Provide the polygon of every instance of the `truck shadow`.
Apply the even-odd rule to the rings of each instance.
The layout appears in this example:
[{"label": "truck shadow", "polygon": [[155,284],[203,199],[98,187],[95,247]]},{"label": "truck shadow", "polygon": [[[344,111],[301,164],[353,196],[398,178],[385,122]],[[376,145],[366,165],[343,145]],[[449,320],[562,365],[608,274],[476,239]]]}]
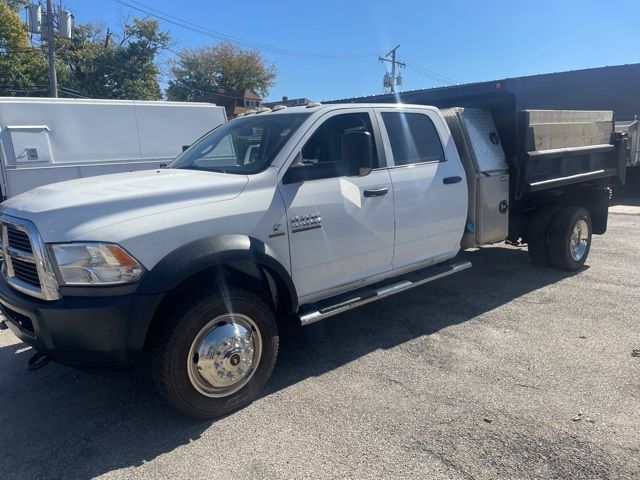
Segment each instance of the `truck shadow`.
[{"label": "truck shadow", "polygon": [[416,338],[434,333],[444,328],[470,320],[526,294],[567,278],[574,274],[551,269],[539,268],[530,264],[526,249],[492,247],[462,254],[474,264],[471,269],[406,292],[300,329],[295,336],[290,335],[282,339],[279,359],[265,394],[272,393],[311,376],[317,376],[341,366],[378,349],[390,349]]},{"label": "truck shadow", "polygon": [[[18,343],[0,348],[0,470],[5,478],[61,477],[72,478],[89,478],[118,469],[137,466],[199,438],[204,432],[221,424],[190,421],[172,412],[156,394],[150,379],[143,368],[125,377],[97,377],[56,365],[32,373],[26,372],[26,362],[33,351]],[[304,328],[282,339],[279,361],[263,398],[310,377],[321,375],[379,349],[388,349],[455,324],[467,321],[523,295],[566,278],[570,274],[530,266],[526,251],[510,248],[487,248],[464,254],[474,264],[474,268],[453,276]],[[244,421],[242,412],[222,422]]]}]

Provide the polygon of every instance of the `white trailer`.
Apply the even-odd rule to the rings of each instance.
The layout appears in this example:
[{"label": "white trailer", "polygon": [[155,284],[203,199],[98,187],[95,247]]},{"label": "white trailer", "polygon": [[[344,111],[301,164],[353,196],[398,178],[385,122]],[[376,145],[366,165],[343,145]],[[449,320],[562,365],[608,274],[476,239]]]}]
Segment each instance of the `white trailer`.
[{"label": "white trailer", "polygon": [[226,115],[223,107],[205,103],[151,101],[31,98],[11,98],[0,98],[0,187],[3,200],[42,185],[89,176],[157,168],[169,162],[181,152],[182,146],[190,144],[204,134],[226,121]]}]

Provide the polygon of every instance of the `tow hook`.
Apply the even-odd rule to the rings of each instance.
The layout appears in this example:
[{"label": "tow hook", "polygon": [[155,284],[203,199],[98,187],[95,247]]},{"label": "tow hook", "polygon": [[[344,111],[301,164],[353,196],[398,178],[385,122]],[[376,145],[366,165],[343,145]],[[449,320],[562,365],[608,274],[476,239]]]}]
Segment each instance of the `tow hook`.
[{"label": "tow hook", "polygon": [[44,367],[51,361],[51,358],[45,354],[40,352],[36,352],[29,360],[27,364],[28,371],[34,371]]},{"label": "tow hook", "polygon": [[0,322],[0,331],[3,330],[7,330],[8,328],[8,327],[5,321],[3,320],[1,321]]}]

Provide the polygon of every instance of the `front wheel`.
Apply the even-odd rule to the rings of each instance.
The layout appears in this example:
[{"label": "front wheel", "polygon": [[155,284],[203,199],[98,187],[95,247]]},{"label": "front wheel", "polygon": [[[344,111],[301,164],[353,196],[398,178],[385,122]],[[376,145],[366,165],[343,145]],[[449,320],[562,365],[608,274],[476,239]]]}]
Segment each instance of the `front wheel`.
[{"label": "front wheel", "polygon": [[550,260],[553,266],[560,269],[571,271],[575,271],[583,266],[589,254],[592,236],[592,225],[590,216],[587,210],[577,207],[562,207],[557,213],[552,222],[549,234],[549,246]]},{"label": "front wheel", "polygon": [[259,297],[249,292],[230,287],[224,293],[216,292],[204,295],[194,302],[186,301],[174,318],[168,321],[156,341],[152,355],[152,373],[156,386],[164,398],[177,409],[189,416],[202,419],[216,418],[232,412],[250,403],[257,395],[266,383],[271,374],[276,360],[279,340],[276,322],[271,307]]}]

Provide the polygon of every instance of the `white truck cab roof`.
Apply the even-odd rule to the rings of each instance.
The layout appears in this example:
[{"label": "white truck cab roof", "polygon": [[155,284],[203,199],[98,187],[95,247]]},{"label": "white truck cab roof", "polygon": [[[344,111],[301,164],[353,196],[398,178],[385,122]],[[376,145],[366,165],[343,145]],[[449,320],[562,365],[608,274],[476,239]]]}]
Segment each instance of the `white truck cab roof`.
[{"label": "white truck cab roof", "polygon": [[397,103],[345,103],[317,104],[313,103],[306,106],[287,107],[279,110],[266,111],[262,113],[255,113],[258,115],[269,115],[293,113],[301,113],[310,112],[317,113],[319,112],[324,113],[335,110],[342,109],[384,108],[392,108],[405,109],[403,108],[430,110],[437,111],[436,107],[431,106]]}]

